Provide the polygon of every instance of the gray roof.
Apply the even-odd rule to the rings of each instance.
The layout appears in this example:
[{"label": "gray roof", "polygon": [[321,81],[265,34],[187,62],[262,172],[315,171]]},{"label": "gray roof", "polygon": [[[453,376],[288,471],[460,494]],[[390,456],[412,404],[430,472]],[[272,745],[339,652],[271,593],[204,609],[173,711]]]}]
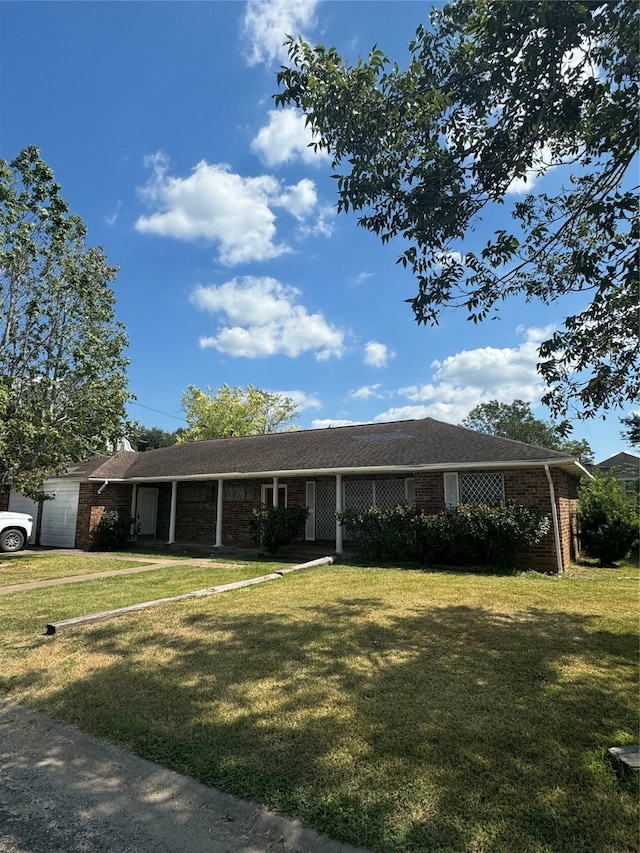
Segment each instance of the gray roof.
[{"label": "gray roof", "polygon": [[197,441],[138,453],[121,452],[111,457],[98,457],[67,472],[69,477],[87,479],[124,479],[136,481],[199,478],[238,478],[260,475],[315,474],[429,470],[457,470],[466,468],[511,467],[548,464],[554,467],[564,467],[578,475],[586,472],[575,459],[559,452],[475,431],[427,418],[422,420],[369,424]]},{"label": "gray roof", "polygon": [[620,452],[595,465],[595,467],[605,472],[614,469],[623,476],[638,477],[640,474],[640,457],[627,452]]}]

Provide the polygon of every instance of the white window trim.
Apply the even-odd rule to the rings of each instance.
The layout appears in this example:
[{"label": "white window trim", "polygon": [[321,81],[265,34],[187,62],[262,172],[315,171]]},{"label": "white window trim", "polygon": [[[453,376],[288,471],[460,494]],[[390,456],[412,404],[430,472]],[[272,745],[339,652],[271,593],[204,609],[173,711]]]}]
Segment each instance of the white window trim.
[{"label": "white window trim", "polygon": [[[263,484],[261,487],[261,504],[268,509],[273,508],[273,503],[267,507],[267,490],[273,491],[274,487],[273,484]],[[285,484],[278,484],[279,496],[280,498],[282,494],[284,490],[284,504],[279,500],[278,507],[288,507],[288,486]]]},{"label": "white window trim", "polygon": [[443,474],[444,486],[444,501],[447,508],[457,507],[459,503],[459,487],[458,474],[455,472],[447,472]]}]

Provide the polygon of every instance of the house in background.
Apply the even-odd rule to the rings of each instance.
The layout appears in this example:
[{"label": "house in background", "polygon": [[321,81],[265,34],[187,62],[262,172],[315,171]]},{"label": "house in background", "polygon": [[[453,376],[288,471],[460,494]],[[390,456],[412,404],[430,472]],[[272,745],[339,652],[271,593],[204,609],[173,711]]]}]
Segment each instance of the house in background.
[{"label": "house in background", "polygon": [[599,471],[603,474],[613,474],[620,483],[626,494],[640,493],[640,457],[627,452],[621,452],[610,457],[594,466]]},{"label": "house in background", "polygon": [[[511,502],[547,512],[552,520],[551,530],[532,552],[522,555],[522,565],[548,570],[563,570],[575,557],[573,517],[580,477],[590,475],[575,458],[554,451],[428,419],[196,441],[141,453],[121,451],[107,457],[95,457],[70,469],[63,476],[47,481],[46,488],[54,498],[28,510],[37,518],[36,541],[43,546],[89,548],[91,535],[105,510],[127,508],[137,520],[138,535],[172,544],[199,542],[214,547],[246,545],[250,540],[250,519],[260,506],[306,506],[309,510],[303,541],[323,545],[339,554],[344,550],[343,530],[336,518],[336,510],[394,506],[406,501],[431,514],[461,503],[486,503]],[[25,497],[14,494],[0,497],[9,508],[25,511]]]}]

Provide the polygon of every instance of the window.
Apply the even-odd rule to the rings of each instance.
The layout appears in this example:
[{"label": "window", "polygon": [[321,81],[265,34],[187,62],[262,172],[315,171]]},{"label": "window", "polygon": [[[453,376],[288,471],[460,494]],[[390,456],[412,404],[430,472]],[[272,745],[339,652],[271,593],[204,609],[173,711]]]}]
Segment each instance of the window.
[{"label": "window", "polygon": [[505,501],[504,487],[504,478],[502,473],[493,472],[464,474],[448,473],[444,474],[445,505],[452,508],[460,504],[484,504],[495,505]]},{"label": "window", "polygon": [[[274,491],[273,486],[263,485],[261,487],[261,502],[264,507],[268,509],[273,508],[274,504]],[[287,485],[278,485],[278,507],[283,508],[287,506]]]},{"label": "window", "polygon": [[389,509],[406,502],[411,503],[415,502],[414,478],[404,479],[354,480],[348,480],[344,482],[344,508],[361,511],[365,511],[375,506],[384,509]]}]

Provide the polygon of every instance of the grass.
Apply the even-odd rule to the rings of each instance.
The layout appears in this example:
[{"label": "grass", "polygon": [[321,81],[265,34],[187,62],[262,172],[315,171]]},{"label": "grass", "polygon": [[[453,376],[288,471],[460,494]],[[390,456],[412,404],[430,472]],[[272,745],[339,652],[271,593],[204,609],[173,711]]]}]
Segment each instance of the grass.
[{"label": "grass", "polygon": [[145,559],[131,559],[124,556],[112,557],[60,554],[54,552],[38,553],[24,551],[9,555],[0,555],[0,587],[26,582],[50,580],[55,578],[76,576],[92,572],[110,571],[145,565]]},{"label": "grass", "polygon": [[[310,570],[213,598],[190,601],[45,638],[36,634],[48,620],[152,598],[212,584],[180,566],[134,576],[17,593],[0,598],[0,611],[5,627],[0,655],[0,689],[5,695],[210,784],[299,818],[334,837],[388,853],[463,853],[620,853],[637,850],[638,802],[635,781],[618,776],[604,758],[608,746],[637,742],[638,651],[638,568],[628,563],[615,571],[578,568],[559,579],[530,573],[508,576],[333,566]],[[245,568],[249,575],[269,571],[262,563]]]}]

